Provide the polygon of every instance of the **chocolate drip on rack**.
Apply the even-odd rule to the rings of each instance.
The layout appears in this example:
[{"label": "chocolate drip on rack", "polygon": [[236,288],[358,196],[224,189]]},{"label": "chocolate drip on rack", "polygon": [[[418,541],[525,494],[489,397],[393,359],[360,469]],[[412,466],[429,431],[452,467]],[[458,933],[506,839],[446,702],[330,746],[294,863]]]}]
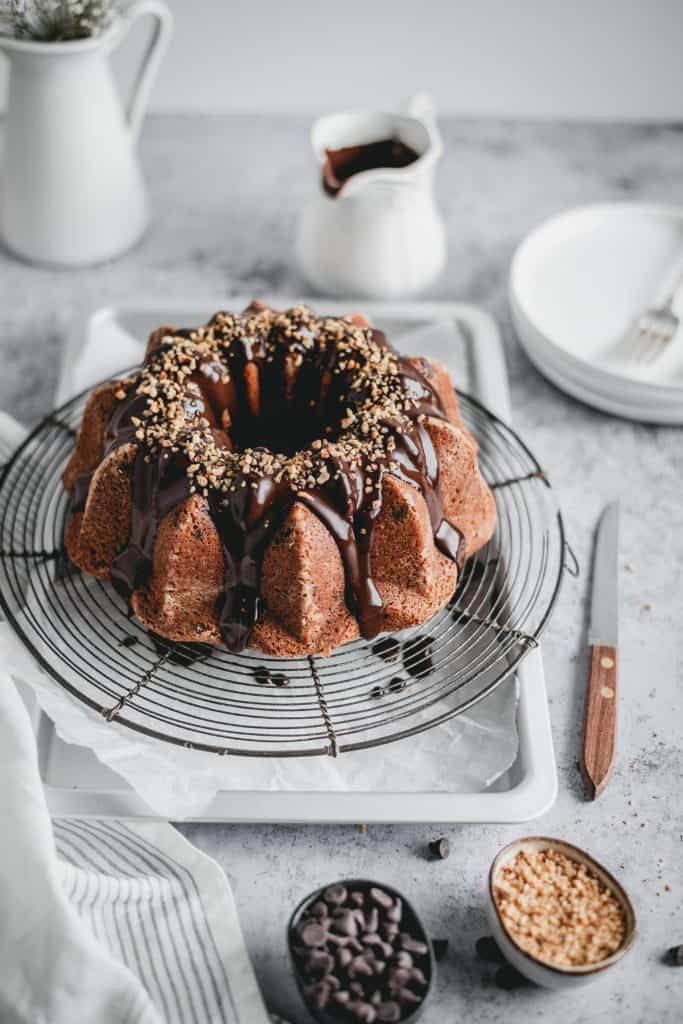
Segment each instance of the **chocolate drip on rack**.
[{"label": "chocolate drip on rack", "polygon": [[[367,373],[358,373],[359,359],[342,358],[345,350],[334,342],[352,329],[348,322],[315,317],[301,307],[278,316],[254,305],[239,317],[220,313],[201,331],[169,329],[152,337],[145,363],[131,389],[115,408],[107,430],[105,453],[132,441],[138,445],[131,473],[132,512],[129,540],[110,568],[113,583],[127,598],[150,577],[157,530],[164,517],[193,493],[203,494],[222,544],[226,580],[217,611],[222,638],[230,650],[244,649],[261,612],[260,579],[264,554],[296,500],[319,517],[337,544],[345,571],[346,599],[364,637],[371,638],[383,629],[383,602],[372,573],[373,527],[382,508],[382,480],[388,472],[417,488],[424,496],[437,549],[461,567],[464,556],[464,538],[442,515],[438,459],[424,420],[446,418],[441,402],[426,377],[415,365],[397,356],[381,332],[363,328],[363,351],[369,362]],[[141,443],[156,394],[155,386],[138,389],[147,367],[164,369],[168,360],[187,358],[176,350],[204,338],[208,330],[212,345],[203,349],[172,394],[179,433],[157,447]],[[377,419],[382,442],[360,446],[355,413],[371,403],[376,379],[372,368],[390,359],[389,386],[400,399],[400,414],[395,404]],[[90,477],[79,478],[71,496],[74,509],[85,506]],[[200,461],[208,445],[223,475],[217,484]],[[348,436],[355,440],[350,456],[340,444]],[[232,471],[226,476],[220,454],[231,460]],[[199,449],[200,463],[192,464]]]}]

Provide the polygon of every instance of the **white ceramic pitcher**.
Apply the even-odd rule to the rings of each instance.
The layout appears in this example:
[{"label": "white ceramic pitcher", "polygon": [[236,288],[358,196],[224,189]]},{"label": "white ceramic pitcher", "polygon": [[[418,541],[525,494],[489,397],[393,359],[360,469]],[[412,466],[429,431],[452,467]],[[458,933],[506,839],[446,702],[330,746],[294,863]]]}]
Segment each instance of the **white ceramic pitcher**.
[{"label": "white ceramic pitcher", "polygon": [[[430,97],[420,94],[408,103],[406,114],[367,112],[330,114],[315,121],[310,139],[319,165],[317,186],[303,210],[297,227],[296,256],[303,274],[319,292],[337,296],[392,298],[412,296],[428,285],[443,268],[446,252],[445,230],[433,197],[433,172],[443,148]],[[385,138],[397,138],[417,152],[419,158],[406,167],[369,169],[350,176],[336,196],[328,196],[321,187],[321,173],[326,151],[378,141]]]},{"label": "white ceramic pitcher", "polygon": [[[6,245],[14,254],[31,261],[67,267],[83,266],[111,259],[131,247],[142,235],[148,220],[146,195],[135,147],[151,86],[170,35],[173,17],[163,0],[138,0],[125,7],[106,32],[91,38],[65,42],[42,42],[0,37],[0,49],[11,61],[3,164],[0,168],[1,191],[0,224]],[[154,32],[138,75],[127,112],[123,111],[107,58],[137,19],[149,15],[155,20]]]}]

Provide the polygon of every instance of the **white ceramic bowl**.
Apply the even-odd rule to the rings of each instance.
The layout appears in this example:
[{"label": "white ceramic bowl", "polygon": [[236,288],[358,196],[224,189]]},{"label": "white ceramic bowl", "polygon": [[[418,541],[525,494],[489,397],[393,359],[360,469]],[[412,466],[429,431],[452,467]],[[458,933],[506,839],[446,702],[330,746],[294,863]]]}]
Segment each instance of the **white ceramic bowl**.
[{"label": "white ceramic bowl", "polygon": [[674,426],[683,425],[683,402],[668,402],[661,398],[649,399],[626,397],[612,387],[607,387],[598,379],[562,364],[555,357],[553,352],[538,342],[529,327],[520,321],[513,308],[513,316],[520,344],[531,361],[544,376],[559,388],[580,401],[609,414],[642,422]]},{"label": "white ceramic bowl", "polygon": [[[487,882],[487,905],[489,921],[493,936],[506,960],[532,982],[545,988],[562,989],[584,985],[598,978],[607,970],[622,959],[631,947],[636,936],[636,919],[634,909],[626,892],[608,871],[586,852],[564,841],[545,837],[528,837],[514,841],[501,850],[492,863]],[[623,943],[616,952],[602,961],[584,966],[568,967],[555,966],[539,960],[521,948],[504,927],[494,897],[494,880],[499,870],[505,865],[510,864],[521,850],[538,851],[554,848],[572,859],[586,865],[614,895],[620,903],[625,913],[626,929]]]},{"label": "white ceramic bowl", "polygon": [[[560,387],[579,398],[606,411],[654,422],[683,423],[683,334],[682,330],[653,364],[643,367],[617,353],[623,345],[623,335],[637,313],[654,302],[663,282],[676,280],[683,261],[683,208],[649,204],[615,203],[570,210],[540,225],[525,238],[516,251],[511,267],[509,292],[513,318],[520,340],[537,367]],[[676,309],[682,313],[683,293],[679,293]]]}]

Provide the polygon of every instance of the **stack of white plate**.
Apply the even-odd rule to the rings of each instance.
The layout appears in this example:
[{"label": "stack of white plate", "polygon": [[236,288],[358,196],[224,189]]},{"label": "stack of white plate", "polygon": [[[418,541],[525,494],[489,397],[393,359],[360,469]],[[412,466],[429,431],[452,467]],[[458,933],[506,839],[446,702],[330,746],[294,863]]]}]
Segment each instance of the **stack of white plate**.
[{"label": "stack of white plate", "polygon": [[[647,204],[617,203],[573,209],[544,223],[523,240],[514,257],[510,277],[510,304],[519,339],[529,358],[549,380],[576,398],[613,415],[654,423],[677,425],[683,422],[683,208]],[[681,281],[674,306],[682,327],[650,363],[636,358],[641,346],[633,340],[632,328],[639,313],[657,303],[672,284]]]}]

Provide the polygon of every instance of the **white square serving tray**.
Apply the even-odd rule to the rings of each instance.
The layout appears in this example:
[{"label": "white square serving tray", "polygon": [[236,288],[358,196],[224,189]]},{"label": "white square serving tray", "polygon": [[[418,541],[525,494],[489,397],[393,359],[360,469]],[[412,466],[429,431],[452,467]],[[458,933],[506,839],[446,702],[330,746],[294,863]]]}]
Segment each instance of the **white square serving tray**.
[{"label": "white square serving tray", "polygon": [[[407,823],[522,822],[542,815],[552,806],[558,789],[541,649],[532,650],[518,668],[519,699],[517,715],[519,746],[515,762],[491,787],[464,793],[453,778],[453,792],[443,786],[448,777],[448,763],[444,764],[439,789],[431,789],[427,779],[421,791],[402,792],[226,790],[219,793],[200,820],[205,821],[266,823]],[[100,762],[90,750],[62,742],[49,718],[41,712],[31,692],[24,692],[37,737],[40,769],[51,814],[56,817],[154,817],[146,803],[123,779]],[[437,325],[456,322],[465,343],[469,392],[504,420],[510,421],[509,389],[503,350],[497,326],[487,313],[471,305],[456,303],[337,303],[325,301],[325,311],[333,315],[361,308],[378,325],[385,328],[400,347],[401,335],[421,326]],[[247,305],[248,297],[210,296],[179,301],[166,298],[133,300],[87,312],[76,321],[65,348],[55,404],[60,405],[92,380],[80,381],[74,367],[84,364],[79,358],[85,343],[101,338],[103,347],[112,347],[112,374],[122,369],[123,359],[111,342],[118,335],[145,339],[151,329],[162,322],[201,323],[219,307]],[[272,303],[283,307],[289,301],[279,295]],[[448,362],[447,353],[438,350],[433,353]]]}]

